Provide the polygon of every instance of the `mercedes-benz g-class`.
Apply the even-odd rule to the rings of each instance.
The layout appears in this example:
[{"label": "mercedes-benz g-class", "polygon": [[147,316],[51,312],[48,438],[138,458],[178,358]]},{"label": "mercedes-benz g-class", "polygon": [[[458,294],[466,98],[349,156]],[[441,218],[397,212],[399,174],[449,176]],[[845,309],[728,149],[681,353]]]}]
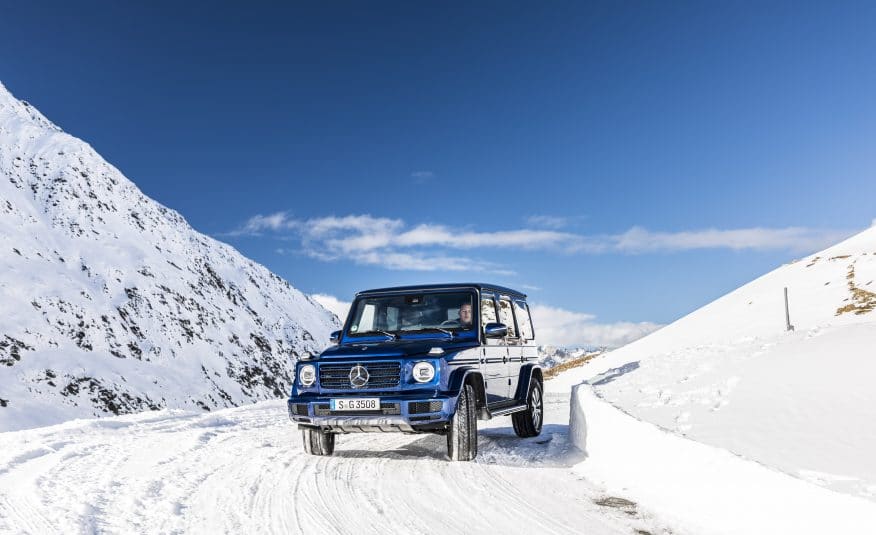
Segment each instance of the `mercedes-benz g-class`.
[{"label": "mercedes-benz g-class", "polygon": [[525,294],[495,285],[466,283],[388,288],[358,292],[342,330],[332,333],[332,345],[317,356],[299,360],[288,406],[289,416],[301,429],[305,451],[315,455],[332,455],[337,434],[360,432],[384,432],[433,433],[446,435],[448,456],[454,460],[472,460],[478,455],[477,421],[510,414],[515,432],[520,438],[540,435],[543,419],[543,379],[534,342],[534,331]]}]

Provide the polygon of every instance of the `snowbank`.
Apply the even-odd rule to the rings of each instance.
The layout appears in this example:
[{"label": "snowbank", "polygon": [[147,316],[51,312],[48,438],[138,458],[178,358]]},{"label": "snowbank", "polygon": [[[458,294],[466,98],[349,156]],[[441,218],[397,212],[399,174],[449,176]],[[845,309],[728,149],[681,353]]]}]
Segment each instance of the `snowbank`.
[{"label": "snowbank", "polygon": [[[871,228],[843,242],[804,259],[783,266],[743,286],[649,336],[566,373],[547,384],[551,390],[568,389],[587,380],[601,398],[637,418],[677,434],[773,467],[822,487],[876,501],[876,425],[876,390],[871,386],[876,372],[876,311],[876,228]],[[789,287],[792,331],[785,330],[783,290]]]},{"label": "snowbank", "polygon": [[570,435],[573,443],[586,453],[587,459],[574,467],[575,471],[612,491],[621,492],[638,501],[684,531],[695,533],[738,534],[776,533],[813,534],[864,532],[876,525],[876,505],[866,500],[833,492],[736,456],[724,450],[686,439],[636,419],[597,397],[590,385],[581,385],[574,388],[571,406]]}]

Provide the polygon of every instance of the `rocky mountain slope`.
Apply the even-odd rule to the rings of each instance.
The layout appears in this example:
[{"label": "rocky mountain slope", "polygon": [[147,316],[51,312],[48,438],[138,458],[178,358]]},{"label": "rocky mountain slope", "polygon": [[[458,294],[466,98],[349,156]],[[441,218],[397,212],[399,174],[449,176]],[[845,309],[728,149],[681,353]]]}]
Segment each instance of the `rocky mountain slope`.
[{"label": "rocky mountain slope", "polygon": [[337,323],[336,317],[290,284],[228,246],[193,230],[179,214],[150,199],[86,143],[62,131],[26,102],[18,101],[0,84],[0,431],[50,424],[76,417],[124,413],[159,408],[212,409],[283,396],[292,379],[294,362],[301,353],[321,350]]}]

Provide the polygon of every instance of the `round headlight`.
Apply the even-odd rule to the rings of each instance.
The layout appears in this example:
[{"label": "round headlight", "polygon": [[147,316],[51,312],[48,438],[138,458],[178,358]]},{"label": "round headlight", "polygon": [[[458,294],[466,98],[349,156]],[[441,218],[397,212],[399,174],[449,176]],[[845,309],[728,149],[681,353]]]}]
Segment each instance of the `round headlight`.
[{"label": "round headlight", "polygon": [[412,369],[414,381],[421,383],[425,383],[431,381],[435,375],[435,368],[433,364],[429,362],[417,362]]},{"label": "round headlight", "polygon": [[316,370],[315,366],[311,364],[306,364],[308,365],[301,366],[299,370],[299,381],[301,385],[307,387],[311,386],[315,383],[316,379]]}]

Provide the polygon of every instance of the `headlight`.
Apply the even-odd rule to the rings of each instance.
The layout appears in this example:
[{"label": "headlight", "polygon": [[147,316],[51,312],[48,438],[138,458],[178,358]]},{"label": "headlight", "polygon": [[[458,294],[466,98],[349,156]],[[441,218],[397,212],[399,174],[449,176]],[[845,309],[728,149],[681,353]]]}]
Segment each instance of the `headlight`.
[{"label": "headlight", "polygon": [[413,377],[416,382],[423,383],[427,383],[433,379],[435,375],[435,368],[433,364],[429,362],[417,362],[413,368]]},{"label": "headlight", "polygon": [[299,381],[300,385],[307,387],[311,386],[315,383],[316,379],[316,370],[315,366],[311,364],[300,366],[299,371]]}]

